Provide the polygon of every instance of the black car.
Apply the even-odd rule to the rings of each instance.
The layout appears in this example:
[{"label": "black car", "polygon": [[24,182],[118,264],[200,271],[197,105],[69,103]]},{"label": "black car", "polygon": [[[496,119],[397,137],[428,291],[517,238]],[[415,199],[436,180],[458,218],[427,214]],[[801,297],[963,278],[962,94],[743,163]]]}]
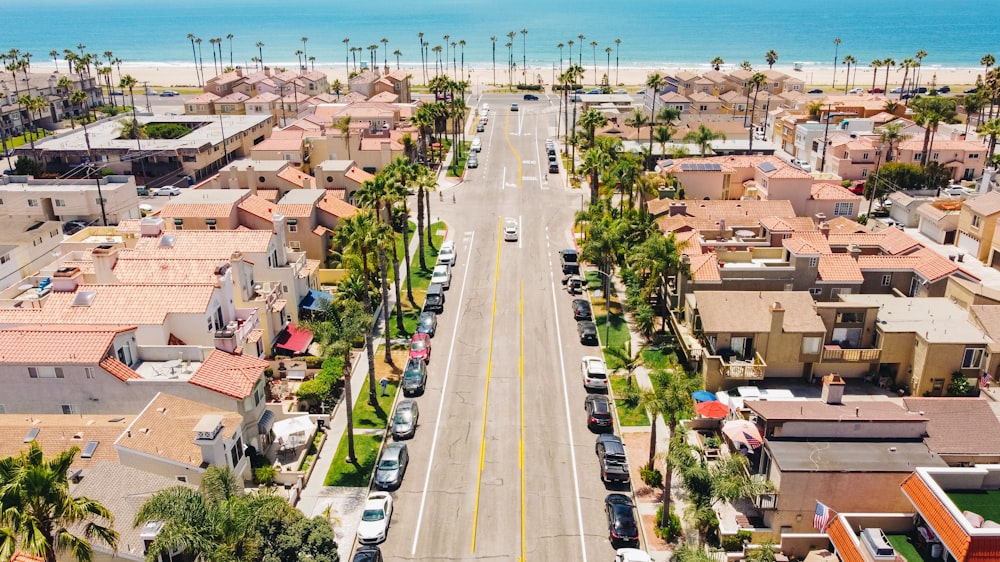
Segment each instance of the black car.
[{"label": "black car", "polygon": [[479,132],[484,132],[485,128],[483,123],[479,123],[478,125],[477,123],[476,131]]},{"label": "black car", "polygon": [[577,325],[578,335],[581,343],[589,345],[598,345],[598,337],[596,324],[591,321],[578,321]]},{"label": "black car", "polygon": [[422,359],[414,358],[410,358],[407,363],[402,378],[402,389],[405,395],[423,394],[427,377],[426,364]]},{"label": "black car", "polygon": [[524,94],[522,98],[526,101],[536,101],[539,99],[537,95],[531,94]]},{"label": "black car", "polygon": [[638,543],[638,531],[634,505],[629,497],[623,494],[614,493],[608,495],[605,501],[605,506],[609,532],[609,538],[613,547],[619,544],[633,544]]},{"label": "black car", "polygon": [[417,322],[416,333],[423,333],[428,335],[433,338],[436,334],[437,320],[435,312],[425,311],[420,314]]},{"label": "black car", "polygon": [[823,93],[823,90],[818,88],[813,88],[815,89],[811,89],[806,93],[811,94],[819,94]]},{"label": "black car", "polygon": [[559,168],[557,163],[555,162],[551,162],[549,163],[548,172],[551,174],[558,174],[559,172]]},{"label": "black car", "polygon": [[355,552],[353,562],[383,562],[383,558],[380,551],[379,547],[375,545],[361,545]]},{"label": "black car", "polygon": [[592,310],[589,302],[584,299],[574,299],[572,302],[572,308],[575,320],[592,320]]},{"label": "black car", "polygon": [[613,425],[610,402],[609,398],[605,395],[595,394],[588,394],[585,400],[585,407],[588,417],[588,428],[592,430],[597,429],[610,429]]},{"label": "black car", "polygon": [[949,93],[952,91],[951,90],[950,86],[945,85],[938,88],[937,87],[937,91],[940,93]]}]

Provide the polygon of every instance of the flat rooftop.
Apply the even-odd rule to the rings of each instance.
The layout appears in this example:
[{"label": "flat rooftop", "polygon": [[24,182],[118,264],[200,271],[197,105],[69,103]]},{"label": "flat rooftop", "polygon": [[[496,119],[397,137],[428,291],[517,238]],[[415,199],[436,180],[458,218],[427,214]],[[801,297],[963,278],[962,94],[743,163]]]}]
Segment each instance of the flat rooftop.
[{"label": "flat rooftop", "polygon": [[[271,119],[271,114],[264,115],[156,115],[140,115],[136,117],[141,124],[158,123],[175,123],[194,128],[189,134],[177,139],[142,139],[141,144],[143,150],[175,150],[183,148],[197,150],[203,149],[207,146],[222,143],[224,129],[227,137],[266,123]],[[136,148],[136,139],[121,138],[122,121],[129,116],[123,114],[120,119],[109,120],[87,127],[91,149],[96,150],[132,150]],[[69,132],[35,141],[36,148],[46,150],[83,150],[86,145],[82,128]]]},{"label": "flat rooftop", "polygon": [[926,341],[934,343],[943,343],[990,344],[991,340],[978,328],[969,321],[969,312],[945,297],[906,298],[889,295],[875,295],[841,294],[842,301],[849,304],[868,305],[877,304],[880,308],[877,318],[881,331],[888,333],[912,333],[923,334]]},{"label": "flat rooftop", "polygon": [[251,190],[247,189],[204,189],[182,189],[181,194],[170,201],[170,205],[199,204],[215,204],[232,205],[239,202],[249,194]]},{"label": "flat rooftop", "polygon": [[869,421],[885,421],[926,423],[928,418],[917,412],[911,412],[897,404],[887,401],[871,401],[845,402],[841,404],[829,404],[820,400],[782,401],[767,401],[744,399],[744,406],[769,421],[791,420],[796,421],[842,421],[846,422]]},{"label": "flat rooftop", "polygon": [[909,474],[917,467],[946,467],[946,463],[937,455],[930,452],[922,442],[903,442],[819,441],[811,442],[770,440],[765,445],[770,451],[774,461],[783,472],[896,472]]}]

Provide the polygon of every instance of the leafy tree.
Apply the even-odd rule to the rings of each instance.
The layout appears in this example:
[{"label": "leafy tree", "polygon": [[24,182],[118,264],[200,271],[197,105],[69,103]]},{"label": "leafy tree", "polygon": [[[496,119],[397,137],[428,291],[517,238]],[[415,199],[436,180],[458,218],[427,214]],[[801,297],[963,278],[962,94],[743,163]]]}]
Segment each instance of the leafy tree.
[{"label": "leafy tree", "polygon": [[[58,554],[63,557],[71,557],[79,562],[89,562],[94,558],[90,540],[97,540],[116,550],[119,538],[118,533],[104,523],[113,523],[113,514],[100,503],[85,497],[74,497],[69,493],[68,471],[80,449],[76,446],[46,459],[37,441],[32,441],[27,450],[18,455],[0,459],[0,555],[0,559],[7,560],[18,550],[51,562],[55,562]],[[79,524],[83,524],[83,537],[72,534],[68,528]]]},{"label": "leafy tree", "polygon": [[995,118],[979,126],[978,130],[980,134],[986,136],[988,140],[986,159],[987,162],[992,162],[996,149],[998,136],[1000,136],[1000,118]]},{"label": "leafy tree", "polygon": [[721,65],[725,64],[723,59],[719,56],[715,56],[710,62],[710,63],[715,71],[720,71]]},{"label": "leafy tree", "polygon": [[952,378],[947,390],[948,396],[967,396],[972,389],[972,385],[967,377],[962,373],[958,371],[952,374]]},{"label": "leafy tree", "polygon": [[19,175],[29,175],[37,178],[41,177],[45,169],[43,163],[24,156],[18,156],[18,157],[14,164],[15,173]]},{"label": "leafy tree", "polygon": [[746,562],[775,562],[778,551],[778,547],[772,540],[768,539],[749,552],[745,558]]},{"label": "leafy tree", "polygon": [[191,129],[183,125],[175,123],[151,123],[144,127],[146,138],[159,139],[178,139],[190,133]]},{"label": "leafy tree", "polygon": [[265,533],[265,538],[262,562],[340,562],[334,530],[329,521],[321,516],[306,518],[296,509],[289,507],[296,515],[277,520],[281,523],[273,534]]}]

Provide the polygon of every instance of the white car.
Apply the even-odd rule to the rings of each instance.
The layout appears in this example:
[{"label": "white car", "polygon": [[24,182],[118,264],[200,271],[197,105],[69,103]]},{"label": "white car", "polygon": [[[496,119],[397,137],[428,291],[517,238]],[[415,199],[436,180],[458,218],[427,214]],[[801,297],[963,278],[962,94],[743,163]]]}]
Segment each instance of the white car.
[{"label": "white car", "polygon": [[860,94],[864,92],[864,89],[862,88],[854,88],[849,91],[849,94]]},{"label": "white car", "polygon": [[437,257],[437,264],[445,264],[450,266],[454,266],[456,261],[457,255],[453,241],[443,241]]},{"label": "white car", "polygon": [[616,550],[614,562],[651,562],[651,559],[650,555],[643,551],[635,548],[623,548]]},{"label": "white car", "polygon": [[793,160],[792,163],[793,165],[806,172],[811,172],[811,168],[809,164],[804,160]]},{"label": "white car", "polygon": [[608,383],[607,368],[603,359],[595,356],[586,356],[582,358],[581,367],[581,372],[585,388],[590,389],[608,389]]},{"label": "white car", "polygon": [[470,150],[473,152],[480,152],[482,147],[482,143],[481,138],[477,135],[472,139],[471,144]]},{"label": "white car", "polygon": [[508,221],[504,227],[504,241],[518,241],[518,226],[516,222],[512,221]]},{"label": "white car", "polygon": [[451,275],[450,266],[446,264],[439,264],[434,267],[431,278],[430,283],[439,283],[445,290],[450,288]]},{"label": "white car", "polygon": [[386,538],[391,519],[393,508],[392,498],[388,492],[372,492],[368,497],[365,504],[360,524],[357,533],[359,542],[363,544],[374,544],[383,542]]},{"label": "white car", "polygon": [[180,195],[181,191],[179,187],[173,186],[164,186],[157,188],[153,189],[151,193],[155,196],[173,196]]},{"label": "white car", "polygon": [[953,197],[966,197],[970,195],[973,191],[967,189],[960,186],[951,186],[942,190],[942,193],[946,194]]}]

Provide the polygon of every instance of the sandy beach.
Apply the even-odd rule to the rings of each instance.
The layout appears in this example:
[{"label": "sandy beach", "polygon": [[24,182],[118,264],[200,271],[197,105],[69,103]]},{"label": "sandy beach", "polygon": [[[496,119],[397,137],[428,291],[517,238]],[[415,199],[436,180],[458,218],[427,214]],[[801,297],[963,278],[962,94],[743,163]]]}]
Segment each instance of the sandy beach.
[{"label": "sandy beach", "polygon": [[[140,82],[155,88],[198,88],[194,65],[143,63],[122,64],[122,72],[130,74]],[[975,84],[977,76],[983,75],[983,67],[967,68],[948,68],[929,66],[920,69],[920,85],[943,85],[968,87]],[[701,73],[712,69],[709,65],[683,66],[667,65],[643,68],[622,67],[617,70],[617,83],[627,87],[640,88],[652,72],[668,75],[683,70]],[[808,87],[828,88],[833,82],[833,66],[807,66],[798,72],[790,65],[778,65],[773,69],[803,79]],[[877,87],[885,86],[885,68],[874,69],[864,66],[850,69],[852,86],[871,88],[874,75]],[[494,72],[491,65],[467,65],[464,69],[475,92],[489,88],[494,82]],[[547,86],[555,81],[559,73],[558,67],[533,67],[529,66],[528,75],[534,83],[540,78]],[[331,83],[338,79],[346,85],[347,73],[343,64],[316,64],[315,69],[327,74]],[[415,86],[424,83],[421,65],[404,63],[399,67],[411,72]],[[901,84],[905,72],[899,68],[889,70],[888,88]],[[595,74],[593,66],[584,65],[585,72],[583,80],[585,86],[595,84]],[[839,89],[843,88],[847,72],[846,67],[838,65],[836,83]],[[495,72],[496,82],[507,84],[506,67],[498,65]],[[33,64],[32,69],[45,72],[54,70],[53,65]],[[607,66],[597,65],[598,81],[607,71]],[[738,69],[737,65],[725,65],[719,70],[729,72]],[[215,74],[210,64],[204,70],[209,79]],[[614,83],[616,69],[612,64],[609,75]],[[515,82],[521,82],[521,71],[515,71]],[[278,66],[288,68],[294,66],[295,62]],[[767,70],[767,66],[760,66],[755,71]],[[428,73],[433,72],[433,63],[428,68]],[[65,73],[65,65],[60,65],[60,70]],[[395,65],[390,62],[390,68],[395,69]]]}]

